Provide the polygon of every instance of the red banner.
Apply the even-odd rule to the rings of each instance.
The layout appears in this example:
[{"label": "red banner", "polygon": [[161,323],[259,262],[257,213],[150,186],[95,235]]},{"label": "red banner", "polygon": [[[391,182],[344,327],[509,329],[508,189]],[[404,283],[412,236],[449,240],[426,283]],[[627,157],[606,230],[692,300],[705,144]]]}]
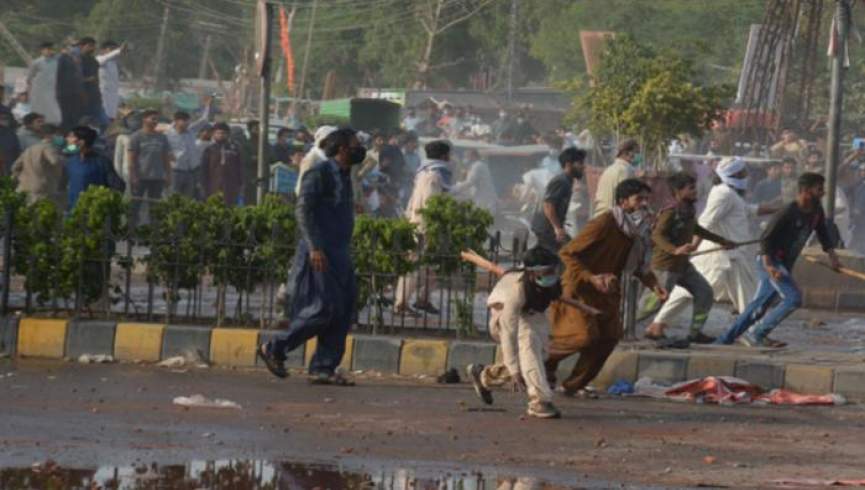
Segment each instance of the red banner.
[{"label": "red banner", "polygon": [[290,94],[294,95],[295,87],[295,66],[293,52],[290,37],[290,19],[286,12],[284,7],[280,7],[280,13],[279,17],[280,23],[280,44],[285,57],[285,63],[287,75],[287,86]]}]

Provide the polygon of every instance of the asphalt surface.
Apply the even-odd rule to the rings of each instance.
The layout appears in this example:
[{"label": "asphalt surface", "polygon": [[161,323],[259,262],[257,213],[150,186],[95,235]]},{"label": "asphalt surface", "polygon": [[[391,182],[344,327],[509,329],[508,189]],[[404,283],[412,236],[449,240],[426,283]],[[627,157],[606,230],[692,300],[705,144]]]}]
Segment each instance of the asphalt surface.
[{"label": "asphalt surface", "polygon": [[[432,380],[361,375],[355,388],[311,386],[299,375],[280,381],[259,370],[243,371],[216,369],[169,370],[139,365],[80,365],[76,363],[0,360],[0,469],[29,469],[36,463],[92,470],[139,465],[189,465],[212,461],[240,460],[258,464],[308,463],[354,468],[365,473],[411,471],[435,475],[473,474],[500,477],[530,477],[560,485],[542,488],[677,487],[721,486],[772,488],[774,480],[802,478],[865,478],[865,411],[862,406],[827,407],[721,407],[630,398],[558,399],[564,419],[547,421],[525,418],[523,395],[498,392],[492,409],[482,408],[468,385],[436,385]],[[187,408],[173,404],[174,397],[196,394],[235,401],[241,409]],[[340,488],[338,484],[312,485],[308,488]]]}]

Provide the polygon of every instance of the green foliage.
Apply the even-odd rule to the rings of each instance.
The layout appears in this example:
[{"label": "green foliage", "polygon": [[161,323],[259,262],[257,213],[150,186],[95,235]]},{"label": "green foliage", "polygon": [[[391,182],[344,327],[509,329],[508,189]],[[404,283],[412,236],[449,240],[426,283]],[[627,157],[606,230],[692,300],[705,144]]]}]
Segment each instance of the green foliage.
[{"label": "green foliage", "polygon": [[25,286],[35,297],[37,304],[44,306],[53,300],[70,297],[72,291],[63,287],[69,283],[64,282],[60,270],[57,266],[58,258],[62,257],[63,251],[61,229],[62,219],[61,212],[53,201],[46,199],[41,199],[28,206],[21,208],[16,218],[13,247],[13,266],[16,273],[25,277]]},{"label": "green foliage", "polygon": [[141,227],[143,245],[148,247],[149,253],[142,261],[147,264],[148,281],[161,284],[167,289],[171,313],[179,297],[179,290],[192,290],[196,287],[206,264],[206,248],[202,246],[207,237],[207,227],[204,218],[204,204],[179,194],[174,194],[151,207],[151,224]]},{"label": "green foliage", "polygon": [[[362,215],[357,217],[353,233],[352,246],[355,266],[359,279],[358,305],[365,305],[371,295],[382,295],[387,287],[394,284],[398,277],[414,270],[417,262],[412,259],[418,248],[415,236],[415,226],[405,219],[383,219]],[[371,276],[375,272],[375,279]]]},{"label": "green foliage", "polygon": [[81,193],[75,207],[66,220],[63,227],[62,244],[63,251],[60,263],[62,279],[61,287],[63,291],[78,291],[80,305],[86,306],[101,298],[110,276],[105,273],[110,271],[111,262],[116,238],[124,235],[126,231],[126,217],[128,213],[128,203],[122,195],[105,187],[94,186]]},{"label": "green foliage", "polygon": [[681,134],[689,134],[698,137],[710,128],[712,122],[717,119],[733,94],[733,88],[727,85],[707,86],[698,83],[693,63],[675,52],[659,53],[627,36],[619,36],[608,43],[591,87],[578,98],[576,107],[587,109],[590,116],[589,126],[597,134],[635,135],[639,137],[651,163],[663,162],[668,141]]},{"label": "green foliage", "polygon": [[487,211],[477,207],[472,202],[461,202],[448,195],[441,194],[429,199],[421,212],[425,229],[424,233],[425,247],[424,251],[426,263],[437,266],[440,273],[448,274],[461,270],[472,270],[459,257],[460,252],[467,249],[473,249],[479,252],[483,250],[489,236],[488,229],[493,223],[493,216]]}]

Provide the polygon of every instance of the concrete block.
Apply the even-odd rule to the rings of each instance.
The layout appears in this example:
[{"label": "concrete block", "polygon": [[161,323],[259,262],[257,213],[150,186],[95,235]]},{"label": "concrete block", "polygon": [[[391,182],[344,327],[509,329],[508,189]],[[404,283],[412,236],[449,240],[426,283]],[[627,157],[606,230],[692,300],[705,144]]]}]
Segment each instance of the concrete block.
[{"label": "concrete block", "polygon": [[742,379],[758,385],[765,389],[783,388],[784,384],[784,366],[765,361],[755,360],[738,360],[736,364],[735,376]]},{"label": "concrete block", "polygon": [[838,304],[838,292],[836,289],[820,288],[804,287],[804,306],[808,308],[830,309],[835,310]]},{"label": "concrete block", "polygon": [[210,359],[215,365],[249,367],[254,366],[256,361],[256,350],[258,346],[259,331],[254,329],[240,329],[216,328],[211,331],[210,348]]},{"label": "concrete block", "polygon": [[451,341],[447,358],[447,369],[455,368],[459,373],[461,377],[464,377],[465,368],[468,364],[475,363],[480,363],[486,365],[493,363],[495,359],[497,344],[486,342],[473,342]]},{"label": "concrete block", "polygon": [[721,376],[735,376],[735,372],[736,360],[733,358],[714,356],[692,355],[688,361],[686,380],[713,376],[718,377]]},{"label": "concrete block", "polygon": [[83,354],[110,355],[114,355],[114,342],[116,326],[116,322],[110,321],[88,321],[76,320],[69,323],[66,341],[66,357],[76,359]]},{"label": "concrete block", "polygon": [[385,373],[398,373],[400,365],[400,358],[402,343],[402,339],[389,337],[367,336],[359,336],[354,337],[354,348],[352,370],[375,371]]},{"label": "concrete block", "polygon": [[182,356],[189,352],[197,353],[200,358],[209,361],[210,349],[211,329],[207,327],[187,326],[179,326],[167,325],[164,330],[161,354],[161,359],[165,359],[176,356]]},{"label": "concrete block", "polygon": [[843,395],[852,401],[865,402],[865,368],[849,367],[840,367],[834,369],[834,380],[833,384],[834,392]]},{"label": "concrete block", "polygon": [[840,291],[838,299],[838,308],[844,310],[865,311],[865,291]]},{"label": "concrete block", "polygon": [[68,320],[23,318],[19,324],[17,352],[19,356],[26,357],[63,358]]},{"label": "concrete block", "polygon": [[833,367],[795,364],[789,364],[786,366],[784,384],[785,388],[794,391],[805,394],[825,394],[832,393],[834,373]]},{"label": "concrete block", "polygon": [[[345,349],[343,357],[339,367],[344,370],[351,370],[352,366],[352,361],[354,346],[354,339],[353,335],[347,335],[345,343]],[[307,341],[305,348],[305,366],[309,366],[314,355],[317,345],[317,338],[313,337]]]},{"label": "concrete block", "polygon": [[624,380],[634,383],[638,378],[638,367],[640,355],[636,351],[616,350],[612,354],[607,360],[601,371],[591,384],[598,389],[605,390],[619,380]]},{"label": "concrete block", "polygon": [[162,342],[165,325],[159,324],[135,323],[121,323],[116,326],[114,350],[114,356],[116,360],[155,362],[159,361],[162,349]]},{"label": "concrete block", "polygon": [[403,344],[401,353],[399,374],[406,375],[420,375],[437,376],[443,373],[447,363],[448,345],[448,341],[430,340],[406,340]]},{"label": "concrete block", "polygon": [[[306,348],[306,344],[303,344],[287,354],[285,363],[287,367],[303,368],[304,366]],[[270,341],[278,332],[273,330],[266,330],[260,332],[258,344],[262,344]],[[256,358],[256,366],[264,367],[264,365],[260,359]]]},{"label": "concrete block", "polygon": [[17,341],[19,325],[19,316],[8,316],[0,319],[0,356],[8,356],[13,357],[16,353]]},{"label": "concrete block", "polygon": [[687,375],[688,355],[658,352],[641,352],[639,355],[637,378],[649,377],[655,381],[670,383],[676,383],[686,380]]}]

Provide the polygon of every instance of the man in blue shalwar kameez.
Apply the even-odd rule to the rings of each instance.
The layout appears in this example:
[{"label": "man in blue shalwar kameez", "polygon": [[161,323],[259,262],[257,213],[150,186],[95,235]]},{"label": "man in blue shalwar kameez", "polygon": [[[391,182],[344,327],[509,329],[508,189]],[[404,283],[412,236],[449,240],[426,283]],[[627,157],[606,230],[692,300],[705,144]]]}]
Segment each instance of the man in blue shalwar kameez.
[{"label": "man in blue shalwar kameez", "polygon": [[284,326],[288,327],[259,348],[258,354],[271,373],[280,378],[286,377],[285,359],[288,352],[306,343],[310,338],[317,337],[316,349],[309,366],[310,380],[315,383],[347,385],[352,384],[336,372],[345,351],[345,342],[353,317],[357,288],[350,247],[354,223],[354,212],[350,168],[365,160],[365,150],[359,141],[354,130],[346,128],[332,132],[321,144],[328,160],[317,163],[306,172],[302,179],[296,210],[300,238],[294,258],[289,281],[291,302],[289,319]]}]

